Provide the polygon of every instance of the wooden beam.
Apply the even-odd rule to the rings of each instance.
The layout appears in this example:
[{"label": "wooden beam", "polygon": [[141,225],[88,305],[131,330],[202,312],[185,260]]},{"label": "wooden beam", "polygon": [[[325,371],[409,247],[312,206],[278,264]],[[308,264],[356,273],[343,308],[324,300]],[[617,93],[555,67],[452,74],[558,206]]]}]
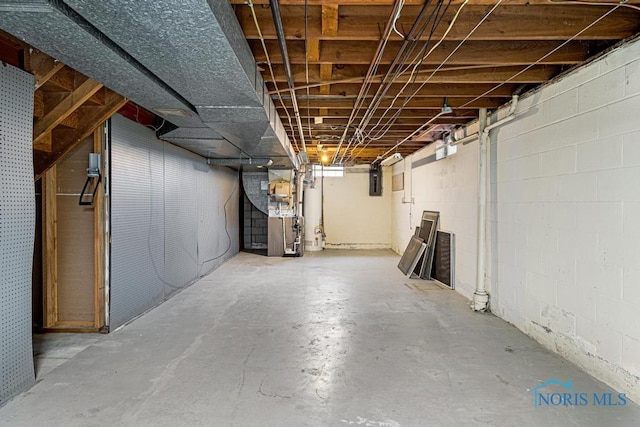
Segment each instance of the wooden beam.
[{"label": "wooden beam", "polygon": [[34,119],[42,118],[45,114],[44,92],[39,90],[36,90],[34,94],[34,111],[33,113]]},{"label": "wooden beam", "polygon": [[[464,105],[464,108],[496,108],[505,103],[505,98],[500,98],[484,97],[477,100],[470,98],[455,98],[449,99],[449,105],[453,108],[459,108]],[[354,108],[354,99],[349,99],[345,100],[339,99],[335,99],[319,100],[314,99],[304,101],[304,105],[310,108],[348,109],[350,110]],[[443,104],[443,100],[438,98],[414,98],[406,103],[405,108],[420,110],[424,109],[433,110],[440,110]],[[380,109],[385,109],[391,106],[391,100],[383,100],[380,104]],[[402,101],[396,101],[391,109],[394,110],[402,106]],[[284,103],[287,108],[291,108],[292,104],[290,99],[283,99]]]},{"label": "wooden beam", "polygon": [[90,135],[98,126],[109,118],[119,110],[127,101],[127,99],[109,89],[105,95],[105,106],[86,106],[82,107],[81,123],[78,129],[56,129],[53,134],[53,148],[51,152],[36,151],[34,154],[34,169],[35,179],[37,179],[60,160],[81,142]]},{"label": "wooden beam", "polygon": [[49,129],[49,131],[42,133],[38,139],[33,141],[33,149],[38,151],[51,152],[52,150],[52,133]]},{"label": "wooden beam", "polygon": [[[581,41],[573,41],[561,46],[562,42],[556,41],[467,41],[448,60],[447,57],[458,47],[459,42],[444,42],[430,55],[423,61],[424,65],[438,66],[447,58],[447,65],[488,64],[505,66],[510,65],[530,64],[537,61],[541,64],[577,64],[583,62],[589,55],[590,49],[588,43]],[[378,42],[370,41],[355,41],[348,43],[337,41],[325,40],[322,46],[319,62],[324,62],[338,64],[356,64],[369,65],[377,48]],[[289,56],[291,64],[305,64],[305,50],[303,41],[289,41],[288,46]],[[399,50],[401,42],[388,42],[381,60],[381,64],[390,64]],[[282,57],[276,40],[267,40],[265,44],[269,52],[271,62],[275,64],[282,64]],[[255,41],[250,41],[256,61],[265,62],[266,58],[259,42]]]},{"label": "wooden beam", "polygon": [[[328,82],[332,80],[333,67],[331,63],[321,63],[320,66],[320,81]],[[328,83],[319,87],[319,93],[324,95],[329,94],[331,90],[331,87]]]},{"label": "wooden beam", "polygon": [[42,211],[44,239],[43,264],[44,316],[44,327],[53,327],[57,322],[58,318],[57,295],[57,181],[56,177],[57,173],[55,166],[50,169],[44,175],[42,182]]},{"label": "wooden beam", "polygon": [[[103,328],[106,322],[105,309],[105,213],[105,196],[103,186],[105,181],[103,180],[99,187],[94,200],[94,295],[94,326],[99,329]],[[100,153],[104,160],[104,122],[94,130],[93,139],[93,152]],[[101,167],[104,173],[104,161]]]},{"label": "wooden beam", "polygon": [[[353,5],[364,6],[391,6],[395,2],[392,0],[331,0],[332,4],[343,6]],[[327,0],[280,0],[280,6],[291,6],[289,5],[302,6],[307,5],[314,6],[323,5]],[[501,5],[549,5],[548,0],[504,0]],[[479,5],[492,6],[496,4],[495,0],[473,0],[473,5]],[[425,0],[405,0],[405,6],[416,5],[421,6]],[[253,0],[254,5],[269,5],[269,0]],[[246,0],[230,0],[231,4],[238,5],[246,5]],[[451,6],[460,5],[465,0],[452,0]],[[603,2],[609,3],[614,7],[620,2],[611,0],[603,0]],[[640,0],[629,0],[627,4],[640,4]],[[582,5],[576,5],[577,8]]]},{"label": "wooden beam", "polygon": [[34,123],[34,148],[42,146],[43,141],[51,141],[50,137],[48,137],[53,129],[60,124],[103,86],[101,84],[91,79],[88,79],[71,93],[61,102],[43,117]]},{"label": "wooden beam", "polygon": [[[439,110],[439,108],[429,109],[414,109],[408,108],[401,111],[399,118],[410,118],[425,119],[425,121],[434,116]],[[460,118],[478,118],[478,109],[461,109],[455,108],[452,113],[445,116],[441,116],[441,118],[453,119]],[[350,114],[348,109],[329,109],[328,114],[322,115],[327,118],[348,118]],[[307,115],[307,110],[306,108],[300,111],[307,116],[312,117],[320,115],[318,108],[310,108]],[[377,111],[373,117],[378,119],[381,115],[382,111]],[[361,118],[364,112],[363,110],[355,118]],[[278,105],[278,111],[281,112],[282,107]],[[289,109],[290,113],[293,110]]]},{"label": "wooden beam", "polygon": [[55,90],[67,92],[72,92],[76,87],[76,78],[79,74],[73,69],[67,66],[64,66],[61,68],[47,80],[47,87],[51,90]]},{"label": "wooden beam", "polygon": [[338,10],[339,6],[336,4],[322,4],[322,36],[333,36],[337,35],[338,31],[339,22],[338,21],[339,17]]},{"label": "wooden beam", "polygon": [[39,88],[48,81],[65,66],[63,63],[58,61],[46,54],[36,49],[25,49],[25,70],[32,73],[35,79],[35,87]]},{"label": "wooden beam", "polygon": [[[528,65],[524,64],[513,66],[501,66],[493,64],[484,66],[476,66],[444,67],[445,69],[436,73],[431,76],[432,72],[431,68],[419,74],[414,80],[418,83],[423,83],[428,77],[430,83],[502,83],[506,80],[513,78],[512,83],[541,83],[547,81],[559,72],[560,68],[554,65],[537,65],[523,72],[522,71]],[[331,83],[362,82],[368,66],[364,65],[340,65],[334,66]],[[293,76],[297,91],[304,87],[306,80],[304,66],[293,65]],[[319,69],[310,66],[309,71],[309,78],[312,85],[324,81],[320,78]],[[277,82],[287,82],[282,65],[274,65],[274,73]],[[408,75],[397,78],[396,83],[405,83],[408,79]],[[271,76],[265,73],[264,77],[266,81],[271,82]],[[388,67],[381,67],[378,73],[383,74]],[[376,83],[381,82],[381,77],[377,77],[372,80]]]},{"label": "wooden beam", "polygon": [[[472,84],[450,84],[446,83],[434,84],[427,84],[415,93],[414,97],[474,97],[482,94],[494,88],[497,85],[484,83]],[[354,98],[358,95],[361,85],[356,83],[341,83],[309,88],[310,97],[322,98],[322,96],[342,97],[345,99]],[[491,96],[502,97],[510,97],[518,85],[514,84],[506,84],[497,88],[491,92]],[[404,84],[392,84],[387,91],[385,95],[386,98],[392,98],[396,96],[404,86]],[[417,87],[413,85],[408,85],[403,91],[401,96],[412,94]],[[373,84],[366,97],[372,97],[380,85]],[[299,100],[305,99],[306,95],[306,91],[298,90]],[[291,95],[283,92],[282,94],[283,98],[287,98]],[[330,87],[330,91],[322,90],[326,87]],[[272,93],[272,97],[277,95]]]},{"label": "wooden beam", "polygon": [[[471,31],[490,9],[486,5],[468,4],[461,12],[455,24],[448,32],[445,40],[449,41],[466,39],[471,40],[566,40],[577,35],[579,30],[588,26],[602,15],[604,9],[600,6],[581,6],[577,8],[575,4],[548,4],[541,5],[508,5],[497,8],[485,22],[474,31]],[[327,34],[318,22],[324,18],[318,6],[307,7],[308,24],[306,30],[307,38],[319,38],[323,40],[339,40],[346,41],[363,40],[376,41],[380,39],[380,30],[388,20],[393,8],[388,6],[341,5],[339,15],[340,25],[334,34]],[[640,12],[625,8],[621,8],[604,19],[578,35],[576,40],[621,40],[637,32]],[[305,32],[304,20],[298,18],[304,15],[304,6],[285,6],[281,9],[285,15],[285,34],[289,40],[299,40]],[[255,27],[249,7],[241,7],[238,11],[238,18],[247,39],[258,39],[259,35]],[[271,21],[270,9],[255,8],[264,39],[275,40],[277,36]],[[395,27],[410,29],[422,5],[405,5]],[[438,25],[431,36],[432,40],[439,40],[443,37],[448,25]],[[449,23],[458,9],[451,7],[444,17],[444,22]],[[391,40],[401,40],[399,35],[392,33]],[[427,31],[421,38],[426,41],[431,33]]]},{"label": "wooden beam", "polygon": [[317,39],[310,39],[308,40],[307,41],[307,57],[309,62],[315,62],[319,61],[320,55],[320,41]]},{"label": "wooden beam", "polygon": [[[396,121],[392,126],[392,128],[414,129],[426,122],[425,118],[411,117],[400,117]],[[433,124],[449,124],[462,125],[476,118],[475,116],[469,117],[450,117],[442,116],[435,120]],[[348,115],[341,117],[324,117],[323,123],[334,126],[345,125],[348,118]],[[303,123],[310,117],[302,116]]]}]

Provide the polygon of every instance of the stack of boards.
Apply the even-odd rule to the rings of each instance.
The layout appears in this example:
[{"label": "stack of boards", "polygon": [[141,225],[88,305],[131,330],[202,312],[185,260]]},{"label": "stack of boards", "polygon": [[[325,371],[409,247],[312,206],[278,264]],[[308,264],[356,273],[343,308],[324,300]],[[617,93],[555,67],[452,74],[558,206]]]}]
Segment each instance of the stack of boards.
[{"label": "stack of boards", "polygon": [[440,212],[432,211],[423,211],[420,227],[416,227],[416,232],[412,237],[398,265],[400,270],[409,277],[416,277],[428,280],[435,280],[448,287],[453,289],[454,285],[454,234],[449,232],[438,230]]}]

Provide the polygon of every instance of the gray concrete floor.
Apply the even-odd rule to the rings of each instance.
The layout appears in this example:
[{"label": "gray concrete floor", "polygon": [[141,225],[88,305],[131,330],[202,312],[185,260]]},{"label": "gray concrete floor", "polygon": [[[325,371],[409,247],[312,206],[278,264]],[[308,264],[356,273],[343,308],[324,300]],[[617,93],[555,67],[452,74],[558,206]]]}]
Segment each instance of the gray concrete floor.
[{"label": "gray concrete floor", "polygon": [[45,334],[34,334],[33,341],[34,366],[37,380],[41,379],[57,367],[67,362],[91,345],[95,343],[104,336],[97,334],[82,334],[60,333],[49,333]]},{"label": "gray concrete floor", "polygon": [[571,380],[576,390],[601,393],[613,391],[566,361],[550,353],[510,325],[491,315],[470,312],[467,300],[456,293],[426,282],[406,279],[396,267],[399,258],[390,251],[327,251],[298,259],[270,258],[241,253],[204,279],[115,333],[105,336],[39,380],[35,386],[0,409],[0,426],[180,426],[184,425],[235,426],[353,426],[575,425],[586,426],[640,425],[640,408],[633,403],[622,407],[534,407],[530,389],[551,378]]}]

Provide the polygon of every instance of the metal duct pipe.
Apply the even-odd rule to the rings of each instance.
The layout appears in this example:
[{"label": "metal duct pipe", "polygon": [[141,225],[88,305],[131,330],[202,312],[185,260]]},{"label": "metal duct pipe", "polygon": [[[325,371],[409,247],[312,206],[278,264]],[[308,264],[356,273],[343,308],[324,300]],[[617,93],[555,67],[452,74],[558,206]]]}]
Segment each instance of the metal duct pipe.
[{"label": "metal duct pipe", "polygon": [[260,166],[258,167],[266,166],[270,166],[273,164],[273,160],[269,158],[207,158],[207,164],[211,165],[220,166],[239,166],[243,165]]},{"label": "metal duct pipe", "polygon": [[288,84],[291,96],[292,104],[302,146],[302,151],[306,153],[306,146],[304,134],[302,126],[301,118],[294,88],[293,74],[291,69],[281,16],[279,6],[278,0],[270,0],[270,7],[271,7],[274,24],[280,48]]}]

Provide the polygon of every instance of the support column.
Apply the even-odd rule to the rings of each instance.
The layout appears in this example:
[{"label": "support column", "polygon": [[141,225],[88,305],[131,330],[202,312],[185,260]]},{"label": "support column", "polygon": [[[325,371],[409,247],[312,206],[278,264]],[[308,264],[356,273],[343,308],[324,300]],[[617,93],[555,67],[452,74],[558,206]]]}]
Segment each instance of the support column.
[{"label": "support column", "polygon": [[478,214],[477,237],[477,267],[476,288],[473,299],[472,308],[475,311],[479,311],[483,312],[487,310],[489,297],[485,287],[486,261],[486,230],[487,196],[487,170],[488,148],[488,134],[485,130],[487,123],[487,108],[481,108],[479,112],[479,156],[478,179]]}]

